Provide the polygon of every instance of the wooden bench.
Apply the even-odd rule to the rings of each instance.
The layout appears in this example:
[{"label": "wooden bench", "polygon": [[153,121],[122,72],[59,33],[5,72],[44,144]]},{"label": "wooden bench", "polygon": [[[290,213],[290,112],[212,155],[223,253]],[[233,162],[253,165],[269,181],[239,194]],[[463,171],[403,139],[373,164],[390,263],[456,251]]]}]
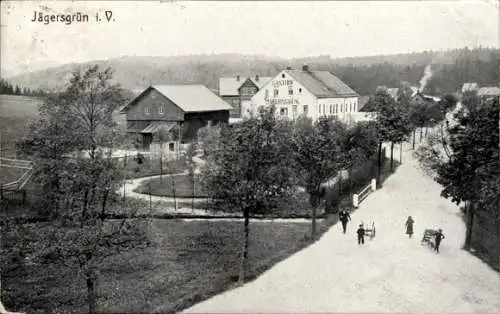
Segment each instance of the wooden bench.
[{"label": "wooden bench", "polygon": [[428,245],[432,248],[434,249],[435,247],[435,236],[438,232],[438,231],[431,229],[425,229],[423,237],[421,242],[422,246],[424,243]]},{"label": "wooden bench", "polygon": [[373,239],[375,237],[376,231],[375,225],[373,221],[372,224],[371,228],[365,228],[364,231],[365,229],[365,234],[366,236],[370,236],[370,239]]}]

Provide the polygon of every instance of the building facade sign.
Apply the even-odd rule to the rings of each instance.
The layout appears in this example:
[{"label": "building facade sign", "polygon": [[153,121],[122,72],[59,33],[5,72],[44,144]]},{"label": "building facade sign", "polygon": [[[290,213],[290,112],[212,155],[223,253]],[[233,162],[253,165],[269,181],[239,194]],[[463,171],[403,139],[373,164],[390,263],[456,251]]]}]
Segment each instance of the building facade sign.
[{"label": "building facade sign", "polygon": [[300,104],[299,100],[297,99],[271,99],[271,100],[267,102],[271,105],[295,105]]},{"label": "building facade sign", "polygon": [[272,84],[274,88],[277,88],[281,86],[289,86],[293,85],[293,80],[275,80],[277,81],[273,81]]}]

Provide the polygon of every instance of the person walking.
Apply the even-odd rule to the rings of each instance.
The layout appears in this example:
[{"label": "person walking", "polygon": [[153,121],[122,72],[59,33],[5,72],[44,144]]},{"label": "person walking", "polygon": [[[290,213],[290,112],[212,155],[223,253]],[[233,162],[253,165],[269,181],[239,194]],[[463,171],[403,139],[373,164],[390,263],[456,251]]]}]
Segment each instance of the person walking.
[{"label": "person walking", "polygon": [[351,219],[349,212],[344,208],[343,210],[339,212],[339,220],[340,220],[342,224],[343,231],[344,235],[346,232],[347,224]]},{"label": "person walking", "polygon": [[442,239],[446,238],[445,237],[442,232],[442,229],[439,229],[437,233],[435,235],[435,249],[438,254],[439,252],[439,247]]},{"label": "person walking", "polygon": [[358,229],[357,231],[358,241],[358,245],[363,244],[364,246],[364,239],[365,231],[363,227],[363,224],[360,224]]},{"label": "person walking", "polygon": [[411,216],[409,216],[405,224],[406,226],[406,234],[410,235],[409,236],[409,238],[411,238],[413,233],[413,227],[414,221]]}]

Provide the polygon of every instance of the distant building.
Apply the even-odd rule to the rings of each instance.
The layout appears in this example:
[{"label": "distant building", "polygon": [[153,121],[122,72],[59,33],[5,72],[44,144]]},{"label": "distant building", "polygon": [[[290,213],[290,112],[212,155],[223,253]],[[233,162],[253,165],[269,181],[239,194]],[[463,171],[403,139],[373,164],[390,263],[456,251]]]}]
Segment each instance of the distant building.
[{"label": "distant building", "polygon": [[432,103],[437,102],[441,99],[440,98],[427,95],[422,94],[424,93],[418,92],[413,96],[412,95],[411,101],[419,103]]},{"label": "distant building", "polygon": [[335,116],[346,122],[352,121],[350,114],[358,111],[358,101],[359,95],[347,85],[328,71],[313,71],[306,65],[300,70],[285,69],[273,78],[252,97],[252,107],[246,112],[244,112],[244,117],[256,112],[261,107],[275,105],[279,115],[290,119],[294,119],[302,115],[312,118],[315,122],[320,116]]},{"label": "distant building", "polygon": [[479,83],[464,83],[462,89],[462,93],[468,92],[472,92],[477,91],[479,87],[478,84]]},{"label": "distant building", "polygon": [[500,88],[498,87],[482,87],[478,90],[477,95],[483,100],[487,100],[496,98],[499,99],[500,97]]},{"label": "distant building", "polygon": [[271,80],[271,77],[261,77],[257,75],[250,77],[244,77],[237,75],[232,77],[221,77],[219,80],[219,96],[233,107],[233,111],[232,109],[229,115],[233,118],[241,118],[244,111],[250,108],[251,98],[266,84]]},{"label": "distant building", "polygon": [[168,145],[170,151],[177,151],[180,143],[189,142],[194,138],[200,128],[211,124],[228,123],[229,111],[233,108],[203,85],[164,85],[162,86],[151,86],[145,89],[124,107],[120,112],[126,114],[126,124],[128,133],[140,134],[142,138],[143,149],[149,149],[155,135],[160,128],[171,134],[173,139]]}]

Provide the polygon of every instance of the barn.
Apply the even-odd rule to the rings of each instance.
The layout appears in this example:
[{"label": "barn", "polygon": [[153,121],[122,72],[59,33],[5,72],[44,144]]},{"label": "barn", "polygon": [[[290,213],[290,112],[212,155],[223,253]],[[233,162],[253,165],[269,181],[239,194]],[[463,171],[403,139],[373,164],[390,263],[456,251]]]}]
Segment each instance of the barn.
[{"label": "barn", "polygon": [[208,125],[216,125],[220,123],[228,123],[230,111],[232,107],[203,85],[155,85],[147,88],[122,108],[121,113],[126,115],[127,133],[138,134],[142,140],[142,149],[149,150],[150,146],[159,130],[161,130],[170,136],[169,150],[177,150],[173,143],[187,143],[194,139],[199,129]]}]

